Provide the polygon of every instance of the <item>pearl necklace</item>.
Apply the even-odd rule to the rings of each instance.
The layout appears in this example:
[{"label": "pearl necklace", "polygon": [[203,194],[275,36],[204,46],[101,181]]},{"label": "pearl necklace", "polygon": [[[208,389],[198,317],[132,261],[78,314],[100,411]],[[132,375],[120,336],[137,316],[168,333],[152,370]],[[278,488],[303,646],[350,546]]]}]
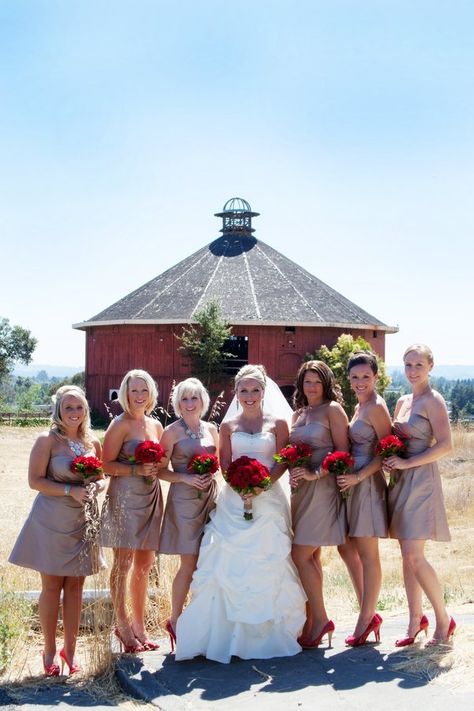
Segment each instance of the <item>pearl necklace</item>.
[{"label": "pearl necklace", "polygon": [[202,439],[204,436],[204,434],[201,427],[201,421],[199,424],[199,428],[197,433],[194,433],[190,428],[185,422],[183,418],[180,418],[181,425],[183,426],[186,435],[192,439]]},{"label": "pearl necklace", "polygon": [[86,446],[81,442],[76,441],[69,439],[68,440],[68,445],[71,450],[75,455],[76,456],[83,456],[88,451]]}]

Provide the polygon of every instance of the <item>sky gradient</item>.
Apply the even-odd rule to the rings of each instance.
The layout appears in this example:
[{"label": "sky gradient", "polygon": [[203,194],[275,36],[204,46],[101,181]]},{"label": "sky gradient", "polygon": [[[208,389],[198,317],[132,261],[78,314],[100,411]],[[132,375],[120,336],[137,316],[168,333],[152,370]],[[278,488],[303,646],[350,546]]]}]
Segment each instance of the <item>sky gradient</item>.
[{"label": "sky gradient", "polygon": [[386,336],[387,363],[397,365],[406,346],[415,340],[429,343],[439,364],[474,363],[474,341],[470,315],[472,301],[474,120],[474,6],[471,2],[267,0],[133,1],[1,0],[0,7],[0,226],[2,241],[0,315],[31,330],[39,342],[35,354],[36,363],[83,364],[85,335],[71,329],[217,237],[221,221],[213,216],[231,196],[242,196],[260,216],[253,221],[257,236],[387,324],[400,326],[400,334]]}]

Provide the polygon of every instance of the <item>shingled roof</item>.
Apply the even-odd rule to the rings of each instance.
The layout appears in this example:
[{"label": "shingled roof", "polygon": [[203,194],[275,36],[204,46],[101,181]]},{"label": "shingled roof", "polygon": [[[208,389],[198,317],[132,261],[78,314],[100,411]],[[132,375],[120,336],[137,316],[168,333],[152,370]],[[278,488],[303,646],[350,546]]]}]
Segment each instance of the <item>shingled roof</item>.
[{"label": "shingled roof", "polygon": [[222,213],[215,213],[224,219],[223,235],[83,323],[75,324],[73,328],[86,329],[93,326],[138,323],[188,323],[211,299],[219,302],[223,318],[233,325],[287,325],[365,328],[395,333],[396,328],[388,326],[353,303],[300,266],[252,235],[251,218],[259,213],[251,213],[249,204],[239,199],[234,199],[226,204]]}]

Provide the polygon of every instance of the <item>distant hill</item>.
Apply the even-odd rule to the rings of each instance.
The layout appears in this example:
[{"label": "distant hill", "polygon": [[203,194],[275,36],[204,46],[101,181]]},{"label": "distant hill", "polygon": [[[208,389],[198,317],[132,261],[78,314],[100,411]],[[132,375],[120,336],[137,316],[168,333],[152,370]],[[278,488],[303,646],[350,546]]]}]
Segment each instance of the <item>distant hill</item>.
[{"label": "distant hill", "polygon": [[78,373],[84,371],[84,365],[69,366],[34,364],[27,365],[17,365],[14,369],[14,375],[25,377],[27,376],[34,377],[41,371],[46,371],[46,372],[50,378],[55,377],[63,378],[65,377],[69,377]]},{"label": "distant hill", "polygon": [[[435,365],[432,372],[434,377],[443,377],[449,380],[457,380],[474,379],[474,365]],[[403,374],[403,367],[399,366],[393,366],[387,365],[388,374],[392,375],[397,372]]]}]

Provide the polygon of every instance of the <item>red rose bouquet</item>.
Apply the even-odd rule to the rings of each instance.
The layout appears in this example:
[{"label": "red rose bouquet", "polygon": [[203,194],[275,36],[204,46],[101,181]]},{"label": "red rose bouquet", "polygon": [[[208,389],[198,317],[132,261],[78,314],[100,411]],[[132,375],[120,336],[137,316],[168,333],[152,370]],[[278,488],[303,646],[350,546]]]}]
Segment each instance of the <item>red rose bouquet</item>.
[{"label": "red rose bouquet", "polygon": [[[354,464],[354,459],[347,451],[334,451],[326,456],[322,463],[322,469],[327,471],[336,476],[347,473],[351,469]],[[348,498],[350,495],[350,491],[345,491],[340,493],[343,498]]]},{"label": "red rose bouquet", "polygon": [[[239,494],[255,494],[257,488],[265,490],[270,487],[271,481],[269,469],[258,460],[250,458],[246,456],[241,456],[230,464],[225,474],[225,478],[228,484]],[[252,500],[244,501],[244,520],[252,520],[253,516],[252,509]]]},{"label": "red rose bouquet", "polygon": [[[388,457],[396,455],[400,456],[406,446],[406,442],[396,435],[389,435],[386,437],[381,439],[376,446],[375,450],[375,454],[380,455],[384,459]],[[393,487],[395,483],[395,480],[393,476],[394,472],[390,472],[389,481],[389,487]]]},{"label": "red rose bouquet", "polygon": [[[100,529],[100,518],[97,500],[95,495],[84,502],[84,518],[85,522],[83,534],[83,540],[88,543],[92,544],[97,540]],[[84,480],[89,486],[89,480],[93,477],[100,477],[103,473],[103,462],[98,458],[92,455],[88,456],[82,455],[76,457],[71,463],[70,470],[74,473],[82,474]]]},{"label": "red rose bouquet", "polygon": [[[132,463],[143,464],[159,462],[165,455],[165,449],[157,442],[146,440],[137,445],[133,456],[128,459]],[[145,478],[145,481],[150,484],[153,484],[153,479]]]},{"label": "red rose bouquet", "polygon": [[82,474],[83,478],[86,480],[92,477],[102,475],[103,471],[103,462],[98,458],[94,456],[88,456],[83,455],[75,457],[70,467],[71,472]]},{"label": "red rose bouquet", "polygon": [[[286,464],[288,468],[304,466],[308,464],[311,460],[313,450],[311,446],[303,442],[297,442],[295,443],[291,443],[282,448],[279,452],[274,455],[275,461],[280,464]],[[293,486],[290,493],[295,494],[298,490],[299,486]]]},{"label": "red rose bouquet", "polygon": [[[195,473],[201,475],[208,474],[213,474],[218,471],[219,465],[218,458],[213,454],[201,453],[193,456],[190,460],[187,466],[187,470],[192,473]],[[199,491],[197,498],[202,498],[202,491]]]}]

